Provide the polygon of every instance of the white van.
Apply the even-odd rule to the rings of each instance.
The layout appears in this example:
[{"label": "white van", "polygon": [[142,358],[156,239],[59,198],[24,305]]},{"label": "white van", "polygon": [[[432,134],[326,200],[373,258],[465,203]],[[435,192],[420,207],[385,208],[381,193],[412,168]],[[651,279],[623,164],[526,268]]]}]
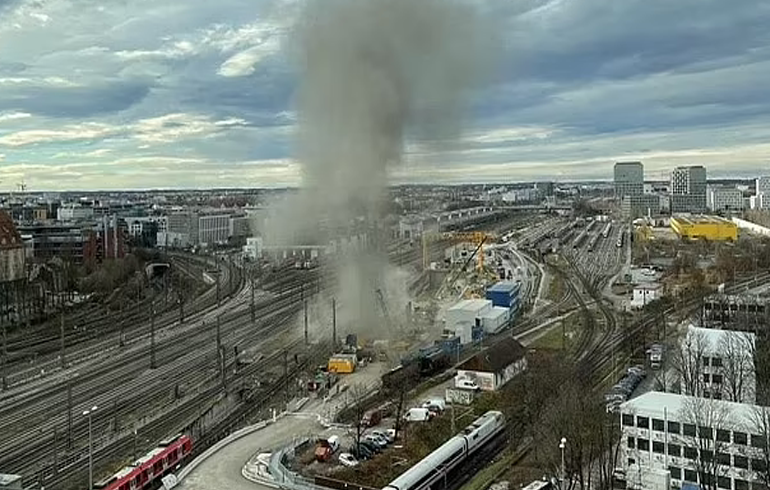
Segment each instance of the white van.
[{"label": "white van", "polygon": [[404,420],[411,422],[424,422],[429,420],[431,415],[429,410],[425,408],[411,408],[406,412],[404,416]]},{"label": "white van", "polygon": [[455,378],[455,387],[459,389],[470,390],[478,391],[480,388],[476,382],[477,381],[467,378]]},{"label": "white van", "polygon": [[340,441],[339,436],[335,435],[333,435],[327,438],[327,442],[329,446],[331,449],[332,453],[336,452],[339,449],[340,445]]}]

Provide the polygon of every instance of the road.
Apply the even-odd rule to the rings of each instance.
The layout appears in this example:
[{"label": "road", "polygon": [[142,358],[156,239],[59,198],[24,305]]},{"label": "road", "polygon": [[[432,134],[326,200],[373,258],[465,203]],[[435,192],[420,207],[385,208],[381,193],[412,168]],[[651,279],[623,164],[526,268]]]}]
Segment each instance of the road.
[{"label": "road", "polygon": [[319,432],[323,428],[317,421],[307,418],[292,417],[282,419],[276,423],[256,432],[243,437],[226,446],[203,462],[184,479],[177,488],[183,490],[244,490],[267,489],[268,487],[258,485],[244,478],[241,472],[243,467],[250,458],[259,452],[269,452],[274,449],[297,437]]}]

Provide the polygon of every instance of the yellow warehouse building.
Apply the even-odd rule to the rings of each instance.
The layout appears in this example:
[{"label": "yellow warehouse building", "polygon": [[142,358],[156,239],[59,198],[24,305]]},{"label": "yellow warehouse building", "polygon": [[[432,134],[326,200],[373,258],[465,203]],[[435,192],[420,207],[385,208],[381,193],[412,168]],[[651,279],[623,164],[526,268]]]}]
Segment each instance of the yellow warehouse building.
[{"label": "yellow warehouse building", "polygon": [[702,239],[712,241],[732,241],[737,240],[738,232],[738,226],[733,222],[717,216],[711,216],[699,215],[686,217],[680,216],[671,218],[670,225],[673,231],[682,239],[692,239],[690,240]]}]

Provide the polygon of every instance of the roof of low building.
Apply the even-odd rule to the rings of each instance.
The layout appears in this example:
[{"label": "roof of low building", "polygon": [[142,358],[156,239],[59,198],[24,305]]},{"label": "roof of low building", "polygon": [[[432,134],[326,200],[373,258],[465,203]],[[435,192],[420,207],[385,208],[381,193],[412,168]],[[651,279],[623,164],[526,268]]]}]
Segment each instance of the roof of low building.
[{"label": "roof of low building", "polygon": [[460,370],[486,372],[497,372],[501,371],[511,364],[524,357],[526,353],[524,346],[515,339],[511,337],[506,337],[463,363],[457,368]]},{"label": "roof of low building", "polygon": [[21,479],[21,475],[9,474],[4,474],[0,473],[0,485],[7,486]]},{"label": "roof of low building", "polygon": [[484,309],[491,304],[491,301],[484,299],[466,299],[460,301],[448,308],[448,311],[463,311],[476,312],[480,310]]}]

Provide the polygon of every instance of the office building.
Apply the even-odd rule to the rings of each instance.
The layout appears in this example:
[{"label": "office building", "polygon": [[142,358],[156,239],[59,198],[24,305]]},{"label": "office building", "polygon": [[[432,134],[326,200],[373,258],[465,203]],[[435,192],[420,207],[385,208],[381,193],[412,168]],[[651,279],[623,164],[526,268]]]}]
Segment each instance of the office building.
[{"label": "office building", "polygon": [[707,178],[706,168],[702,166],[688,166],[686,167],[678,167],[673,170],[671,174],[671,213],[701,213],[706,210]]},{"label": "office building", "polygon": [[626,195],[621,198],[621,213],[626,218],[633,219],[646,216],[655,216],[661,213],[661,198],[656,194],[640,194],[638,195]]},{"label": "office building", "polygon": [[716,488],[730,490],[750,490],[762,488],[759,473],[766,472],[767,430],[762,430],[756,416],[769,408],[745,404],[669,393],[649,392],[621,404],[620,409],[622,435],[619,462],[626,468],[626,478],[629,488],[639,488],[638,482],[646,481],[649,472],[669,471],[672,486],[677,488],[700,484],[702,488]]},{"label": "office building", "polygon": [[644,177],[643,166],[641,162],[619,162],[614,165],[614,193],[616,199],[621,200],[625,196],[643,195],[644,191]]},{"label": "office building", "polygon": [[738,189],[734,187],[723,187],[709,186],[707,190],[707,206],[709,211],[714,212],[720,212],[739,211],[743,209],[743,193]]},{"label": "office building", "polygon": [[761,195],[770,194],[770,176],[763,176],[755,179],[755,195]]}]

